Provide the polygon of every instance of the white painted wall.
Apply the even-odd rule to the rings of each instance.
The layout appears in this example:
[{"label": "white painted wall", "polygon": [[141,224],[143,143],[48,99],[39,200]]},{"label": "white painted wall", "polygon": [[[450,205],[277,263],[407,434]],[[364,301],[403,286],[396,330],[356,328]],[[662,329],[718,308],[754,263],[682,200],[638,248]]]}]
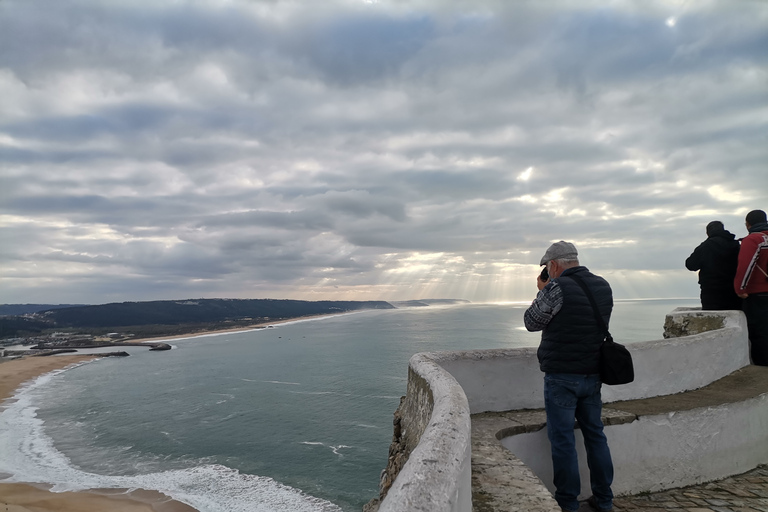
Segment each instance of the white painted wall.
[{"label": "white painted wall", "polygon": [[469,407],[465,394],[454,378],[446,371],[432,360],[429,353],[421,353],[413,356],[410,361],[410,368],[427,382],[432,392],[434,405],[429,424],[422,435],[418,445],[411,454],[379,508],[380,512],[399,512],[412,511],[435,512],[470,512],[472,508],[471,465],[471,425]]},{"label": "white painted wall", "polygon": [[[635,382],[620,386],[603,386],[603,401],[609,402],[671,394],[700,388],[733,372],[749,363],[749,349],[745,315],[740,311],[723,311],[714,313],[725,317],[725,328],[690,336],[633,343],[627,346],[632,354],[635,368]],[[469,401],[471,413],[543,407],[543,374],[539,369],[535,348],[484,350],[460,352],[435,352],[430,355],[459,382]],[[674,313],[676,315],[700,315],[698,311]]]},{"label": "white painted wall", "polygon": [[[745,402],[659,415],[642,417],[632,423],[605,427],[614,465],[615,478],[612,488],[615,495],[655,491],[697,484],[745,472],[768,461],[768,393]],[[550,491],[554,493],[549,442],[545,428],[537,432],[503,438],[502,444],[524,462],[544,483]],[[576,439],[582,486],[581,500],[590,496],[589,477],[582,434],[576,429]]]},{"label": "white painted wall", "polygon": [[[609,402],[666,395],[700,388],[725,376],[749,364],[749,345],[745,314],[740,311],[720,311],[708,313],[724,317],[725,328],[690,336],[634,343],[628,346],[633,358],[636,378],[633,383],[621,386],[603,386],[603,402]],[[700,311],[683,311],[670,314],[673,318],[683,318],[687,316],[702,315]]]},{"label": "white painted wall", "polygon": [[437,352],[432,354],[436,362],[449,372],[459,383],[466,394],[469,401],[471,413],[543,407],[543,373],[540,371],[535,348],[521,348],[519,349],[501,349],[458,352]]},{"label": "white painted wall", "polygon": [[[430,423],[380,507],[381,512],[424,511],[471,512],[471,432],[470,413],[543,407],[543,375],[539,369],[534,347],[521,349],[424,353],[413,355],[410,368],[427,381],[433,394],[434,406]],[[668,417],[650,418],[606,429],[620,475],[615,492],[620,493],[653,485],[642,478],[667,487],[681,485],[701,473],[704,479],[711,479],[749,469],[768,460],[768,444],[764,433],[768,431],[768,408],[763,396],[760,403],[713,412],[705,411],[682,413]],[[725,376],[750,363],[745,317],[742,312],[724,311],[715,313],[725,315],[725,327],[716,331],[666,340],[655,340],[628,345],[634,359],[636,379],[631,385],[603,387],[603,399],[607,402],[671,394],[698,388]],[[532,467],[550,459],[546,430],[537,433],[514,436],[503,441],[517,456],[522,444],[531,452],[522,460]],[[658,472],[661,467],[665,472],[678,468],[666,484]],[[701,418],[709,418],[698,431],[695,427]],[[756,441],[763,443],[759,450],[749,449]],[[692,311],[674,313],[680,315],[701,313]],[[539,467],[546,480],[546,468]],[[548,480],[551,486],[551,460]],[[626,469],[634,462],[634,470]]]}]

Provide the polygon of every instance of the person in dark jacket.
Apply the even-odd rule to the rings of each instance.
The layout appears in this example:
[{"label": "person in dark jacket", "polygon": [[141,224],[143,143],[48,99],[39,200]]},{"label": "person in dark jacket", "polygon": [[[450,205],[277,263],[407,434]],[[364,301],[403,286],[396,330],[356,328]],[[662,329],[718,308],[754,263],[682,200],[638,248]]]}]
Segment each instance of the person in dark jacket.
[{"label": "person in dark jacket", "polygon": [[545,281],[540,274],[537,283],[539,293],[524,315],[525,326],[530,331],[542,331],[542,340],[537,352],[540,368],[544,373],[544,389],[547,430],[551,446],[555,498],[563,512],[576,512],[579,508],[578,497],[581,487],[574,431],[574,420],[578,420],[587,453],[592,495],[587,501],[591,507],[600,512],[613,511],[613,494],[611,488],[613,477],[613,465],[602,422],[601,382],[599,372],[599,351],[606,334],[598,324],[590,300],[575,279],[581,279],[593,295],[600,315],[608,326],[613,306],[612,290],[606,281],[579,264],[577,250],[573,244],[561,241],[550,246],[540,261],[540,265],[546,265],[549,276]]},{"label": "person in dark jacket", "polygon": [[703,310],[741,310],[742,301],[734,292],[733,281],[736,274],[740,246],[734,235],[725,229],[723,223],[719,221],[712,221],[706,227],[707,239],[699,245],[685,261],[686,269],[693,271],[699,271],[700,296]]}]

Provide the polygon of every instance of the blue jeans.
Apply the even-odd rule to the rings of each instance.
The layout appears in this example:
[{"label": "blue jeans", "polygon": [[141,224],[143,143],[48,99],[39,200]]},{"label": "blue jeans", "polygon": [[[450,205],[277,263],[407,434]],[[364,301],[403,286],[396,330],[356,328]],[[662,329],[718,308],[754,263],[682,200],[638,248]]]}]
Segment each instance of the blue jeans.
[{"label": "blue jeans", "polygon": [[577,420],[585,442],[592,492],[600,509],[611,509],[613,496],[611,486],[613,479],[613,467],[610,451],[603,430],[601,415],[602,406],[601,397],[601,384],[599,376],[594,374],[588,375],[547,373],[545,377],[544,393],[548,435],[551,445],[554,476],[555,498],[561,508],[575,512],[579,507],[578,497],[581,487],[574,432],[574,420]]}]

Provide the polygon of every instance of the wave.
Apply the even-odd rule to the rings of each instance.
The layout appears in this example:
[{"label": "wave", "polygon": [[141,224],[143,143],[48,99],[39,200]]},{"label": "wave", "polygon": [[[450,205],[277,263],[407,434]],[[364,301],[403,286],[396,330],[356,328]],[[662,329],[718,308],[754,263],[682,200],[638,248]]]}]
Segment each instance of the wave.
[{"label": "wave", "polygon": [[[268,381],[262,381],[260,382],[277,384],[290,385],[301,385],[300,383],[292,382],[287,382],[270,380]],[[247,379],[242,379],[245,380]]]},{"label": "wave", "polygon": [[353,396],[349,393],[345,393],[333,391],[291,391],[289,392],[294,394],[311,395],[329,395],[334,394],[332,395],[349,396]]},{"label": "wave", "polygon": [[226,397],[227,398],[221,399],[216,401],[215,404],[218,405],[225,403],[231,400],[235,399],[235,395],[227,393],[210,393],[214,395]]},{"label": "wave", "polygon": [[304,441],[299,443],[301,444],[315,446],[322,446],[331,449],[333,453],[343,458],[343,454],[339,453],[339,450],[346,448],[353,448],[353,446],[345,445],[326,445],[325,443],[319,442]]},{"label": "wave", "polygon": [[[222,465],[202,462],[195,467],[124,476],[104,475],[83,471],[73,465],[69,459],[55,448],[52,440],[45,432],[43,421],[37,417],[36,398],[46,384],[63,369],[41,376],[19,389],[12,399],[6,402],[0,416],[0,472],[14,475],[5,482],[21,482],[51,484],[54,492],[85,490],[95,488],[109,488],[148,489],[160,491],[203,512],[341,512],[341,508],[330,502],[309,495],[299,490],[280,483],[268,477],[245,474]],[[332,448],[336,454],[342,446]]]},{"label": "wave", "polygon": [[352,448],[352,446],[346,445],[339,445],[337,446],[329,446],[329,448],[331,448],[334,454],[338,455],[342,456],[341,455],[338,450],[345,448]]}]

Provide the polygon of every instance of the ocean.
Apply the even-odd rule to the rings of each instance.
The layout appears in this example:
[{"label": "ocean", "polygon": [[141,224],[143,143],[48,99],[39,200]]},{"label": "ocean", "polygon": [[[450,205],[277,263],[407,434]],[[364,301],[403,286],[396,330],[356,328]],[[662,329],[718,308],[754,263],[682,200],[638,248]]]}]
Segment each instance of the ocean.
[{"label": "ocean", "polygon": [[[527,304],[467,304],[359,312],[276,325],[272,328],[175,340],[171,351],[151,352],[144,348],[130,348],[131,357],[102,359],[43,376],[25,386],[0,414],[0,473],[13,474],[12,481],[53,483],[56,491],[96,488],[142,488],[159,490],[204,512],[305,512],[357,511],[378,492],[379,473],[385,467],[392,430],[392,415],[406,389],[408,359],[416,352],[537,346],[540,334],[526,332],[521,319]],[[617,301],[610,327],[616,341],[627,343],[661,338],[664,316],[678,306],[698,306],[697,299]]]}]

